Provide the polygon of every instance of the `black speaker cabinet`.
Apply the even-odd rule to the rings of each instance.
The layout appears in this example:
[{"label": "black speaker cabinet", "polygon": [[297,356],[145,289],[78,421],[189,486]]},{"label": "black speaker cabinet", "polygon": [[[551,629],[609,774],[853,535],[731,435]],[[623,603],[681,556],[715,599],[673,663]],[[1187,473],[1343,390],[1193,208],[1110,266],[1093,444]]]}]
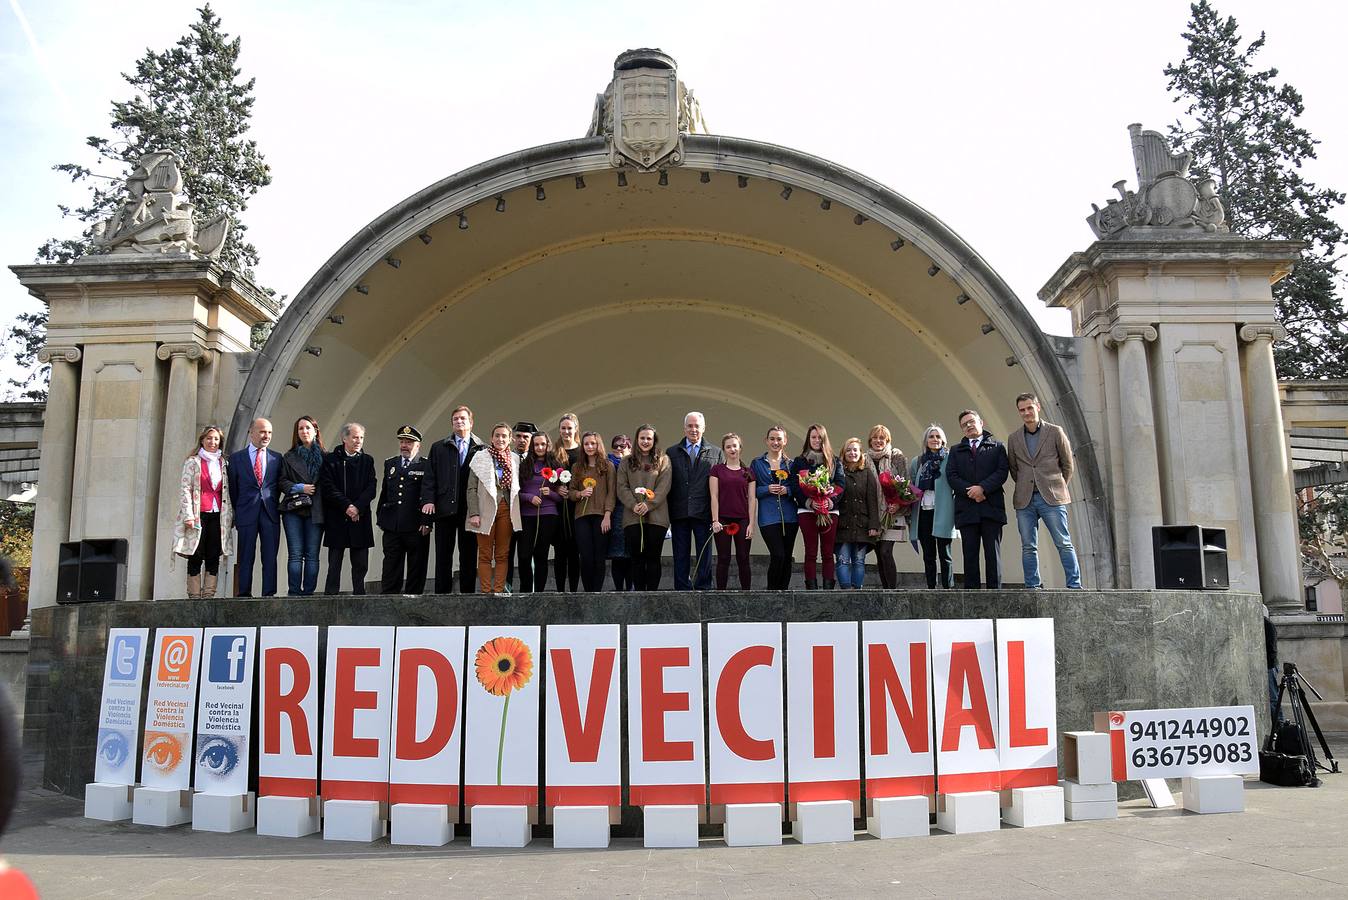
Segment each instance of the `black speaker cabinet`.
[{"label": "black speaker cabinet", "polygon": [[1203,547],[1204,588],[1210,590],[1226,590],[1230,588],[1227,549],[1227,536],[1224,529],[1202,527],[1201,532]]},{"label": "black speaker cabinet", "polygon": [[128,549],[127,539],[100,539],[81,541],[80,572],[80,598],[82,602],[125,600],[126,569]]},{"label": "black speaker cabinet", "polygon": [[1169,525],[1153,527],[1153,553],[1156,586],[1160,589],[1187,589],[1196,590],[1229,588],[1225,529],[1205,528],[1195,525]]},{"label": "black speaker cabinet", "polygon": [[64,542],[59,547],[57,582],[57,602],[63,604],[80,602],[80,542]]}]

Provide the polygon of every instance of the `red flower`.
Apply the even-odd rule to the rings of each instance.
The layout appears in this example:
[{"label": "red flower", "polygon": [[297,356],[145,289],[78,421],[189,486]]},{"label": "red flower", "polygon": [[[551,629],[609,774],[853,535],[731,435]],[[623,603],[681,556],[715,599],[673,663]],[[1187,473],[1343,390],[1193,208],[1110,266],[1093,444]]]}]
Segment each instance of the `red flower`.
[{"label": "red flower", "polygon": [[547,481],[552,481],[556,475],[555,471],[550,467],[544,467],[540,473],[543,479]]},{"label": "red flower", "polygon": [[726,534],[733,537],[740,532],[740,525],[736,522],[732,522],[725,526],[724,530]]}]

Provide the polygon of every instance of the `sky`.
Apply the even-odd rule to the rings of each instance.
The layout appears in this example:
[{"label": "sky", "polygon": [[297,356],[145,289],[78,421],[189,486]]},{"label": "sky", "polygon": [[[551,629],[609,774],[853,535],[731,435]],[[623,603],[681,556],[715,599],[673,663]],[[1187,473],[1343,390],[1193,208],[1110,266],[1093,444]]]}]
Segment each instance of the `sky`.
[{"label": "sky", "polygon": [[[1183,58],[1188,2],[1137,0],[1126,4],[1027,0],[1020,2],[699,2],[652,4],[501,2],[218,0],[212,5],[228,33],[242,38],[240,67],[257,81],[252,132],[274,175],[242,215],[262,259],[255,280],[289,297],[357,230],[402,199],[455,172],[505,153],[585,134],[595,96],[611,79],[613,58],[628,47],[659,46],[678,60],[680,78],[696,93],[711,132],[777,143],[833,160],[890,187],[938,215],[998,271],[1047,332],[1071,333],[1066,311],[1045,309],[1035,294],[1065,259],[1094,240],[1084,219],[1122,177],[1135,182],[1127,124],[1162,130],[1183,111],[1167,95],[1163,66]],[[45,238],[76,236],[82,227],[56,208],[81,202],[84,190],[50,168],[60,162],[93,163],[85,137],[107,134],[111,102],[132,96],[122,76],[147,49],[165,50],[189,29],[197,2],[0,1],[0,263],[29,263]],[[1245,39],[1267,32],[1261,63],[1303,93],[1306,111],[1300,122],[1322,143],[1306,175],[1322,185],[1348,190],[1348,118],[1342,115],[1341,61],[1348,5],[1306,0],[1220,0],[1217,10],[1238,19]],[[0,325],[39,304],[6,272],[0,274]]]}]

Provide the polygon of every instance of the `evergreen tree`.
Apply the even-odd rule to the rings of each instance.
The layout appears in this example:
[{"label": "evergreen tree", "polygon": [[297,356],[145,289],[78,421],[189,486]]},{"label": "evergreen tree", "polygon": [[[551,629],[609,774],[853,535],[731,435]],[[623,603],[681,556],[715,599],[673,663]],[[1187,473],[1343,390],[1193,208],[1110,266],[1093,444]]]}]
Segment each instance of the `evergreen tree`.
[{"label": "evergreen tree", "polygon": [[[148,50],[136,64],[135,73],[122,75],[136,93],[130,100],[112,103],[111,127],[116,137],[89,136],[85,143],[97,153],[93,168],[75,162],[53,166],[90,190],[87,203],[75,208],[61,206],[62,215],[83,222],[86,228],[78,238],[51,238],[37,250],[37,262],[69,263],[93,251],[92,225],[112,215],[123,199],[125,181],[143,154],[153,150],[175,151],[182,160],[185,198],[194,205],[199,223],[224,212],[233,222],[219,259],[224,265],[251,277],[259,256],[239,218],[250,198],[272,178],[255,142],[247,138],[253,103],[254,78],[243,81],[237,64],[241,42],[220,30],[221,21],[207,4],[198,10],[198,19],[173,47],[160,53]],[[11,380],[10,386],[28,399],[44,399],[47,373],[33,370],[36,353],[45,341],[46,310],[21,314],[5,337],[10,354],[30,374],[22,381]],[[94,170],[108,164],[117,174],[109,177]]]},{"label": "evergreen tree", "polygon": [[1169,129],[1176,144],[1194,154],[1193,174],[1215,178],[1232,231],[1249,237],[1298,240],[1308,244],[1293,273],[1274,286],[1278,317],[1290,338],[1274,347],[1278,371],[1281,377],[1341,377],[1348,368],[1348,315],[1342,299],[1343,285],[1339,267],[1346,240],[1344,230],[1329,217],[1345,200],[1344,194],[1312,183],[1301,173],[1304,162],[1315,158],[1317,141],[1296,120],[1305,111],[1301,95],[1290,85],[1277,83],[1278,69],[1256,69],[1255,59],[1265,44],[1265,34],[1245,45],[1234,17],[1222,17],[1207,0],[1191,3],[1191,18],[1183,35],[1189,46],[1182,62],[1166,66],[1164,71],[1175,103],[1183,104],[1186,115]]}]

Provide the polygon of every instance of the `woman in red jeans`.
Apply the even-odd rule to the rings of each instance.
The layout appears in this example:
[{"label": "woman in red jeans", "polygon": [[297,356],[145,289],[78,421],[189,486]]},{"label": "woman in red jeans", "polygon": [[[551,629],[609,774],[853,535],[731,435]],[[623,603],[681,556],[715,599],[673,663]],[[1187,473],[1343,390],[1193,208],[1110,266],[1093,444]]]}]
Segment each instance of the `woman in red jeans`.
[{"label": "woman in red jeans", "polygon": [[790,483],[795,487],[799,508],[798,520],[804,546],[804,573],[806,589],[817,589],[817,553],[822,553],[824,589],[833,589],[836,585],[835,575],[834,546],[836,534],[837,509],[834,501],[828,501],[828,523],[822,527],[818,522],[819,514],[808,497],[799,490],[797,477],[800,472],[811,473],[822,466],[831,473],[830,482],[840,489],[845,481],[841,460],[833,452],[826,428],[821,424],[815,423],[808,426],[801,453],[790,465]]}]

